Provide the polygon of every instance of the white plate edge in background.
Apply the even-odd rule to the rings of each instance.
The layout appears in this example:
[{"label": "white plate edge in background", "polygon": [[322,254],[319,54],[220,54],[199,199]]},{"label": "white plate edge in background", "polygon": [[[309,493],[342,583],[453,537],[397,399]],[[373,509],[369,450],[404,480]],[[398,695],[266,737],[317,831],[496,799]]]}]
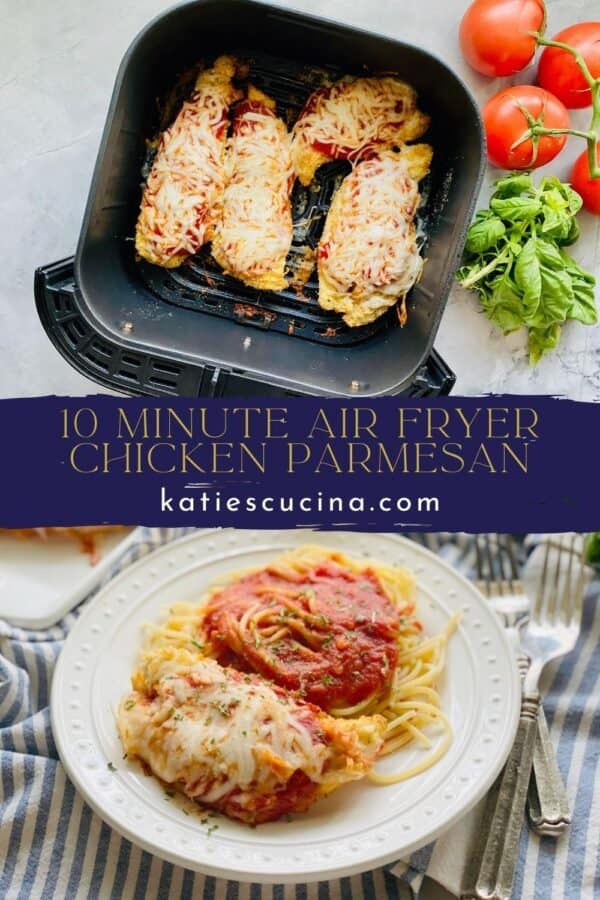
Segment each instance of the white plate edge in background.
[{"label": "white plate edge in background", "polygon": [[[131,531],[125,534],[112,549],[102,556],[95,565],[89,564],[89,572],[77,580],[76,584],[67,592],[57,596],[56,601],[50,612],[38,617],[32,616],[22,617],[11,615],[0,615],[1,619],[16,627],[34,630],[41,630],[51,627],[59,621],[91,592],[109,571],[118,559],[140,540],[143,529],[139,527],[133,527]],[[82,555],[81,549],[74,539],[73,544],[73,552]]]}]

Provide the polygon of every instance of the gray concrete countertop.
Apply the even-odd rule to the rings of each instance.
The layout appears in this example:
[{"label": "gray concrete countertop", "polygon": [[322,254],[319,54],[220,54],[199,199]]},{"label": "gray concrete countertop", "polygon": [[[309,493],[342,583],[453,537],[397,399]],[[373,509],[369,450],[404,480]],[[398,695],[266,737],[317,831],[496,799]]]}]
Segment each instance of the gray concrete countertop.
[{"label": "gray concrete countertop", "polygon": [[[172,4],[155,0],[62,0],[52,4],[39,0],[27,0],[18,4],[3,0],[0,4],[0,113],[3,125],[0,146],[0,207],[2,211],[3,252],[0,273],[0,397],[55,393],[79,395],[99,391],[99,386],[81,376],[58,355],[43,331],[34,308],[32,284],[35,267],[73,254],[117,66],[133,37],[155,15]],[[583,400],[600,400],[600,329],[569,323],[557,350],[534,369],[528,366],[524,333],[505,338],[480,312],[476,298],[457,286],[453,289],[435,345],[458,376],[455,392],[470,395],[487,392],[552,393]],[[457,25],[467,3],[460,0],[299,0],[278,3],[420,44],[446,60],[468,84],[481,102],[506,83],[481,78],[464,64],[457,43]],[[549,0],[550,33],[573,22],[597,17],[596,0]],[[581,214],[582,236],[573,253],[584,266],[600,274],[600,219]],[[551,170],[566,179],[571,162],[583,147],[575,138]],[[488,171],[480,202],[485,202],[494,173]],[[589,111],[573,114],[573,122],[584,124]]]}]

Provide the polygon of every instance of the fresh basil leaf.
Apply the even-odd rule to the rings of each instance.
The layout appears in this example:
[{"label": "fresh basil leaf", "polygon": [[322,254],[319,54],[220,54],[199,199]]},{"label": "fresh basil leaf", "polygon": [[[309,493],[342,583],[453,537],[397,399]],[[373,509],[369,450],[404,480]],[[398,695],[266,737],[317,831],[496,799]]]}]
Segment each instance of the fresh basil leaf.
[{"label": "fresh basil leaf", "polygon": [[542,287],[541,267],[537,252],[537,242],[534,238],[530,238],[523,247],[516,261],[514,268],[514,278],[516,285],[522,294],[523,321],[527,323],[536,313],[541,299]]},{"label": "fresh basil leaf", "polygon": [[497,244],[500,239],[506,233],[506,228],[503,222],[494,214],[487,211],[483,211],[478,213],[473,224],[470,227],[467,233],[465,247],[468,252],[477,254],[484,252]]},{"label": "fresh basil leaf", "polygon": [[516,240],[512,240],[507,244],[512,254],[515,258],[519,255],[522,249],[522,244]]},{"label": "fresh basil leaf", "polygon": [[542,284],[542,300],[531,322],[532,326],[538,328],[548,327],[551,323],[561,323],[565,321],[574,299],[574,293],[570,275],[564,270],[555,270],[541,264],[540,269]]},{"label": "fresh basil leaf", "polygon": [[576,218],[572,217],[570,221],[569,230],[565,238],[557,239],[557,243],[561,246],[569,246],[575,243],[578,239],[580,235],[580,229],[579,224]]},{"label": "fresh basil leaf", "polygon": [[573,303],[567,316],[590,326],[598,321],[595,293],[596,280],[594,276],[583,269],[564,252],[565,259],[571,279],[574,295]]},{"label": "fresh basil leaf", "polygon": [[547,351],[554,349],[557,345],[560,337],[561,329],[559,324],[555,324],[547,328],[541,329],[534,328],[529,330],[529,358],[531,365],[536,365]]},{"label": "fresh basil leaf", "polygon": [[563,241],[567,239],[570,232],[572,218],[567,211],[548,208],[544,210],[541,226],[541,230],[545,237],[552,238],[557,241]]},{"label": "fresh basil leaf", "polygon": [[491,199],[490,206],[498,216],[509,221],[529,221],[535,218],[540,212],[542,208],[542,204],[538,199],[529,197],[512,197],[504,199]]},{"label": "fresh basil leaf", "polygon": [[585,283],[573,278],[574,298],[573,303],[568,314],[568,318],[574,319],[588,325],[597,324],[598,318],[594,289]]},{"label": "fresh basil leaf", "polygon": [[517,173],[498,180],[494,183],[495,191],[493,195],[493,199],[503,199],[518,196],[524,193],[533,192],[535,189],[531,178],[528,174]]},{"label": "fresh basil leaf", "polygon": [[568,202],[567,200],[561,191],[555,188],[551,188],[541,195],[541,199],[544,205],[549,209],[557,211],[568,210]]},{"label": "fresh basil leaf", "polygon": [[561,191],[566,200],[572,216],[576,215],[581,210],[583,203],[581,196],[569,185],[561,182]]},{"label": "fresh basil leaf", "polygon": [[589,533],[585,542],[585,558],[589,565],[596,565],[600,564],[600,532]]},{"label": "fresh basil leaf", "polygon": [[594,287],[596,283],[596,278],[593,273],[589,272],[581,267],[579,263],[564,250],[560,249],[559,252],[560,258],[562,262],[562,266],[572,273],[570,274],[577,273],[587,280]]},{"label": "fresh basil leaf", "polygon": [[489,319],[493,322],[507,334],[524,326],[522,297],[516,285],[510,275],[505,273],[493,282],[491,295],[481,300],[485,312]]},{"label": "fresh basil leaf", "polygon": [[564,258],[559,249],[552,242],[538,238],[536,242],[537,253],[541,263],[550,268],[558,270],[562,270],[565,266]]},{"label": "fresh basil leaf", "polygon": [[561,196],[572,215],[576,215],[580,210],[582,206],[582,200],[579,194],[567,183],[562,182],[555,176],[546,176],[541,180],[539,188],[542,198],[546,202],[550,202],[548,198],[557,194]]},{"label": "fresh basil leaf", "polygon": [[561,191],[562,187],[562,183],[558,177],[554,175],[545,175],[540,181],[538,188],[538,192],[541,194],[546,194],[556,190]]}]

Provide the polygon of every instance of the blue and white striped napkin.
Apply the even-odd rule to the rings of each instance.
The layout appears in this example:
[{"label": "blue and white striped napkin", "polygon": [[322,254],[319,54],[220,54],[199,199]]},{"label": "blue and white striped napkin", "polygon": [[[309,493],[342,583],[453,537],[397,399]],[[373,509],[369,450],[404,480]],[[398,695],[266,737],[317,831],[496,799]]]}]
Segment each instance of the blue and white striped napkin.
[{"label": "blue and white striped napkin", "polygon": [[[466,855],[467,823],[459,824],[434,844],[413,854],[410,859],[354,877],[308,885],[245,885],[201,875],[166,863],[121,838],[90,810],[69,782],[58,758],[50,726],[49,692],[53,669],[65,638],[84,604],[46,631],[26,631],[0,622],[0,899],[5,900],[85,900],[89,898],[129,900],[372,900],[395,900],[412,895],[417,898],[426,874],[458,893]],[[595,582],[587,594],[582,634],[575,652],[550,671],[545,687],[545,707],[560,766],[573,802],[573,827],[559,842],[523,831],[520,860],[513,900],[589,900],[600,895],[600,810],[591,806],[600,793],[600,626],[599,583]],[[418,539],[469,575],[473,565],[472,541],[466,536],[422,535]],[[142,531],[142,540],[119,561],[119,569],[181,532],[155,529]]]}]

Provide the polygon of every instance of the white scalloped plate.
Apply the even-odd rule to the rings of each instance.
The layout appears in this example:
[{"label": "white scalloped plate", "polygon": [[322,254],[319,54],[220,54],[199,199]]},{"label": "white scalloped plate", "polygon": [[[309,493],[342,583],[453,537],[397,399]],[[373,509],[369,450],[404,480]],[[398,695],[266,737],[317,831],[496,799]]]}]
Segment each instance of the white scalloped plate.
[{"label": "white scalloped plate", "polygon": [[[123,835],[150,852],[179,865],[216,876],[256,882],[301,882],[334,878],[370,869],[404,856],[433,839],[468,811],[488,790],[502,766],[514,739],[520,706],[520,683],[512,654],[501,625],[474,586],[432,553],[404,538],[393,535],[294,531],[264,532],[217,530],[194,533],[161,549],[126,570],[99,593],[75,625],[60,656],[52,687],[52,725],[60,756],[73,782],[96,812]],[[338,548],[354,556],[371,556],[412,568],[418,579],[418,613],[428,634],[439,630],[456,610],[462,610],[461,624],[450,642],[446,674],[442,688],[443,706],[453,725],[455,738],[449,752],[428,771],[403,783],[382,787],[364,781],[348,785],[293,820],[251,828],[221,817],[208,821],[219,828],[210,833],[197,814],[185,815],[178,799],[168,799],[156,779],[144,776],[139,765],[124,760],[115,724],[115,709],[134,669],[144,622],[158,620],[172,601],[198,599],[209,583],[224,572],[265,563],[284,550],[308,542]],[[392,768],[416,761],[421,750],[402,751],[385,761]]]}]

